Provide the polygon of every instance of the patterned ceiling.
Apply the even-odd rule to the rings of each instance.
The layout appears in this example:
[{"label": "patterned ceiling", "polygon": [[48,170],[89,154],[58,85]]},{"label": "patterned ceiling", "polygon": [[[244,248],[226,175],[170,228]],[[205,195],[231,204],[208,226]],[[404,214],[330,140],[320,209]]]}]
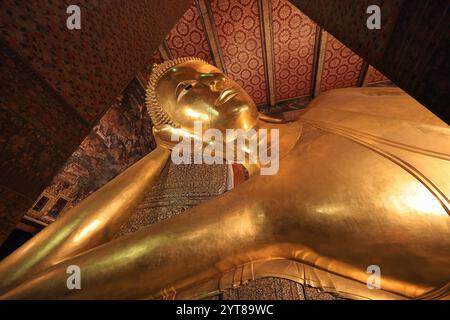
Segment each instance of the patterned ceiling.
[{"label": "patterned ceiling", "polygon": [[273,11],[272,16],[273,33],[275,64],[275,76],[276,100],[278,101],[296,97],[308,95],[311,89],[311,81],[314,51],[314,47],[316,35],[316,27],[315,23],[302,13],[290,3],[284,0],[276,0],[272,2]]},{"label": "patterned ceiling", "polygon": [[193,5],[178,22],[166,38],[167,45],[170,49],[170,53],[172,58],[187,56],[195,56],[203,59],[211,63],[213,62],[210,53],[210,49],[204,31],[201,18],[195,5]]},{"label": "patterned ceiling", "polygon": [[321,91],[326,91],[334,88],[356,86],[358,78],[363,62],[361,58],[355,54],[348,48],[331,35],[329,35],[327,41],[326,50],[321,83]]},{"label": "patterned ceiling", "polygon": [[225,70],[224,71],[251,95],[256,104],[266,103],[266,83],[264,69],[264,64],[259,17],[258,1],[211,1],[211,6],[212,12],[223,58]]},{"label": "patterned ceiling", "polygon": [[311,96],[336,88],[367,85],[388,80],[385,76],[364,61],[330,34],[325,31],[288,1],[284,0],[196,0],[195,2],[167,35],[165,40],[153,54],[152,61],[158,63],[164,60],[184,56],[197,56],[217,66],[246,90],[260,107],[277,104],[291,100]]}]

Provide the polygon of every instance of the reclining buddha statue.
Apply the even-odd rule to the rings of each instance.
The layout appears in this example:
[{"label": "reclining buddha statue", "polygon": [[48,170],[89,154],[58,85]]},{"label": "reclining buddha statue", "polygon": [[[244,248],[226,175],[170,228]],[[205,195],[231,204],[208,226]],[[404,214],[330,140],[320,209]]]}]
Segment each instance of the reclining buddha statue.
[{"label": "reclining buddha statue", "polygon": [[[294,122],[259,114],[253,101],[244,90],[215,67],[197,58],[178,58],[155,66],[151,75],[147,95],[147,105],[158,147],[46,228],[0,263],[0,298],[6,299],[120,299],[201,298],[256,278],[282,277],[351,299],[448,299],[450,295],[450,128],[399,88],[349,88],[330,91],[315,98]],[[215,129],[225,134],[227,129],[254,130],[277,130],[279,141],[277,149],[268,143],[257,146],[279,154],[279,168],[275,174],[260,174],[264,164],[244,161],[250,176],[248,180],[229,191],[167,220],[145,227],[131,234],[113,239],[115,234],[157,178],[176,145],[172,135],[189,137],[201,142],[201,149],[211,144],[195,133],[195,121],[200,121],[204,129]],[[80,271],[80,288],[69,289],[68,283],[73,265]]]}]

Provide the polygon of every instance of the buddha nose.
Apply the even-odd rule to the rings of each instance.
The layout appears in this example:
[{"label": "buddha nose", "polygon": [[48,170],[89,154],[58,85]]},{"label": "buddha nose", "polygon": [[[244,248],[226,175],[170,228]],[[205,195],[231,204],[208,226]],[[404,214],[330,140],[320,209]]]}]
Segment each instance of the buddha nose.
[{"label": "buddha nose", "polygon": [[221,91],[227,88],[227,81],[226,77],[222,74],[214,74],[207,80],[209,80],[209,84],[208,84],[212,92],[217,92]]}]

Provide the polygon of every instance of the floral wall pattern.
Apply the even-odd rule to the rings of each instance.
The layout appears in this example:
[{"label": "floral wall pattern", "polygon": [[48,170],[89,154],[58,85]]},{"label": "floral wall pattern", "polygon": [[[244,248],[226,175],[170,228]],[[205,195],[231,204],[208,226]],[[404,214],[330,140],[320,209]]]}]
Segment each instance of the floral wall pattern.
[{"label": "floral wall pattern", "polygon": [[273,0],[272,5],[273,34],[275,63],[276,87],[276,97],[277,101],[293,98],[309,94],[311,87],[311,79],[316,31],[316,26],[314,22],[287,1],[279,0]]},{"label": "floral wall pattern", "polygon": [[355,86],[362,66],[362,59],[353,52],[351,50],[330,34],[328,34],[328,38],[323,69],[321,85],[321,91],[325,91],[336,88]]},{"label": "floral wall pattern", "polygon": [[266,82],[264,70],[263,54],[261,38],[258,1],[248,0],[233,1],[231,0],[212,0],[211,6],[227,74],[250,94],[256,104],[261,104],[266,103],[267,99],[266,94]]},{"label": "floral wall pattern", "polygon": [[209,46],[203,29],[202,21],[195,4],[190,7],[168,35],[166,39],[169,48],[173,58],[188,56],[193,56],[201,58],[211,63],[212,63]]}]

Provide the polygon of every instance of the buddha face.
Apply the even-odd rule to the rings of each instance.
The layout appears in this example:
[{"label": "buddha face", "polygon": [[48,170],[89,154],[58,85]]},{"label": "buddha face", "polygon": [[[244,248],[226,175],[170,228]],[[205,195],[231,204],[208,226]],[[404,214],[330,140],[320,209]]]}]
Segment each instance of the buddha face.
[{"label": "buddha face", "polygon": [[173,121],[180,125],[181,129],[193,132],[195,121],[201,121],[203,130],[211,128],[219,129],[224,135],[226,129],[240,129],[247,131],[257,126],[258,113],[255,104],[247,93],[236,83],[225,75],[217,68],[202,61],[189,61],[177,65],[168,70],[159,80],[156,86],[155,91],[158,102]]}]

